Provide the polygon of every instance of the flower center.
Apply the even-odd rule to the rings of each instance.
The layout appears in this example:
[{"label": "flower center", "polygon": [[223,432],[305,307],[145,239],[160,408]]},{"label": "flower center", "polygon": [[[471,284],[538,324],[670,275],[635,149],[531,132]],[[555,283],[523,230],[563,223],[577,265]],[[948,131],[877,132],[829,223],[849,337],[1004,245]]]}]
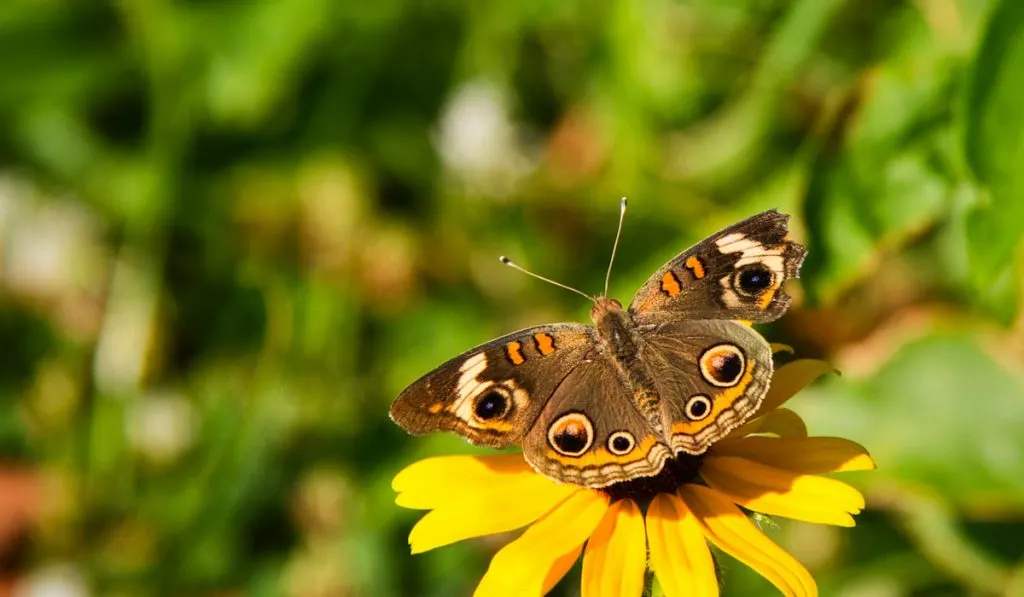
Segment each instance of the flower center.
[{"label": "flower center", "polygon": [[697,480],[703,455],[692,455],[680,452],[675,457],[669,459],[658,475],[650,477],[643,477],[611,485],[601,489],[615,501],[621,499],[632,499],[641,504],[645,504],[656,495],[660,493],[672,493],[683,484]]}]

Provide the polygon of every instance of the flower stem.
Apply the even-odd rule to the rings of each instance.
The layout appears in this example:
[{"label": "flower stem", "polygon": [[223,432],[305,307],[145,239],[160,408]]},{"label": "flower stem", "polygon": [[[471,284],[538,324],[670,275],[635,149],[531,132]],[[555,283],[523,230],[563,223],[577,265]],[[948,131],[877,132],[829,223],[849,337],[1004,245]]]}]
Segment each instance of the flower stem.
[{"label": "flower stem", "polygon": [[654,583],[655,577],[653,569],[648,566],[645,571],[644,587],[642,597],[654,597]]}]

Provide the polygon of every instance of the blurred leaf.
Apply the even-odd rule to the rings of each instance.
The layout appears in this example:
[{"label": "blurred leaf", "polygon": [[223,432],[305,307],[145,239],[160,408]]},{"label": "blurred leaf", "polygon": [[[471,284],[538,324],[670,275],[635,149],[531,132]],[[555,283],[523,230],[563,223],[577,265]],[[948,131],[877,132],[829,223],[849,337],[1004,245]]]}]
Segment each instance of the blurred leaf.
[{"label": "blurred leaf", "polygon": [[731,103],[721,107],[712,117],[673,138],[667,176],[702,182],[712,179],[726,180],[741,174],[763,155],[762,141],[777,118],[786,88],[813,54],[836,14],[845,3],[840,0],[799,0],[789,5],[784,18],[779,21],[768,43],[758,51],[759,64],[750,80],[748,88]]},{"label": "blurred leaf", "polygon": [[868,447],[879,469],[865,480],[876,483],[886,479],[899,484],[920,484],[939,492],[953,503],[979,512],[1007,509],[1024,511],[1024,438],[1024,392],[1018,379],[1006,371],[967,337],[930,335],[903,346],[872,378],[856,384],[832,380],[797,396],[790,405],[807,418],[813,435],[837,435],[857,441]]},{"label": "blurred leaf", "polygon": [[967,96],[965,143],[969,162],[975,174],[989,189],[989,200],[975,209],[968,219],[968,251],[975,289],[983,293],[1004,321],[1009,321],[1017,310],[1019,272],[1010,268],[1024,233],[1024,171],[1020,166],[1020,158],[1024,153],[1024,112],[1021,108],[1021,99],[1024,95],[1024,3],[1014,0],[1003,0],[992,11],[985,36],[972,66],[970,91]]},{"label": "blurred leaf", "polygon": [[811,194],[814,229],[820,239],[810,254],[808,284],[822,302],[830,304],[851,287],[875,273],[888,252],[894,252],[940,222],[949,209],[952,193],[960,175],[950,163],[947,139],[953,116],[948,97],[955,89],[952,55],[957,48],[938,34],[917,10],[908,10],[890,24],[890,34],[900,40],[893,53],[867,73],[856,91],[858,103],[838,159],[818,172]]},{"label": "blurred leaf", "polygon": [[896,506],[901,512],[901,523],[922,552],[949,574],[958,578],[966,585],[981,593],[1000,594],[1006,583],[1008,572],[997,559],[969,540],[958,524],[956,514],[941,496],[924,494],[920,492],[903,491],[898,493]]}]

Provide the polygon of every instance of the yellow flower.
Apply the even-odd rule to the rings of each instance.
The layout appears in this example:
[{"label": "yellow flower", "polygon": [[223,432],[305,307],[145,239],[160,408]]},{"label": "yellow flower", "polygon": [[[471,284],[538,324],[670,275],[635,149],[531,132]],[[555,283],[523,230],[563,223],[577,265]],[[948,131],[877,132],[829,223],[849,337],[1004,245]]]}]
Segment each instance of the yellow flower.
[{"label": "yellow flower", "polygon": [[[521,535],[496,553],[474,596],[541,596],[551,589],[583,553],[582,597],[639,597],[643,591],[648,560],[666,596],[718,596],[719,585],[708,541],[761,574],[788,596],[817,596],[817,586],[807,569],[763,534],[741,509],[816,523],[850,526],[865,504],[862,495],[849,485],[820,474],[875,468],[864,447],[842,438],[808,437],[804,422],[791,410],[779,408],[790,396],[830,368],[818,360],[798,360],[779,368],[758,415],[714,446],[688,470],[670,466],[658,477],[597,490],[555,482],[533,471],[520,454],[435,457],[416,462],[399,473],[393,481],[398,506],[429,511],[413,528],[408,539],[414,554],[465,539],[509,531],[529,525]],[[645,516],[639,504],[649,500]]]}]

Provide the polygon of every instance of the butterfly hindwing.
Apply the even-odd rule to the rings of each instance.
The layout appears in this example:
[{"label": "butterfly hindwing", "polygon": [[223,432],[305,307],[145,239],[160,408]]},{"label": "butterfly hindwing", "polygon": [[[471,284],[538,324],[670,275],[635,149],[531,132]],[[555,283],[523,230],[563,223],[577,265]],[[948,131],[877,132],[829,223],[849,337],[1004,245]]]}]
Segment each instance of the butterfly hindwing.
[{"label": "butterfly hindwing", "polygon": [[767,392],[773,369],[771,350],[764,338],[747,325],[730,320],[684,321],[667,318],[651,333],[645,334],[645,349],[642,360],[657,389],[663,411],[665,435],[674,453],[682,452],[699,454],[750,418],[756,411]]},{"label": "butterfly hindwing", "polygon": [[651,276],[636,294],[628,310],[641,324],[647,313],[666,310],[686,319],[730,319],[757,322],[771,321],[781,316],[789,306],[792,298],[781,289],[784,282],[797,277],[806,252],[804,247],[790,240],[788,236],[788,216],[772,209],[742,221],[707,238],[676,257]]},{"label": "butterfly hindwing", "polygon": [[581,363],[583,354],[593,346],[592,327],[567,323],[534,327],[515,332],[463,353],[423,376],[403,391],[393,403],[390,412],[391,418],[408,432],[418,435],[439,431],[454,431],[475,444],[502,448],[517,443],[525,434],[547,400],[574,367]]},{"label": "butterfly hindwing", "polygon": [[523,441],[524,456],[533,468],[542,474],[560,481],[597,488],[636,478],[656,475],[672,453],[659,434],[634,406],[634,397],[622,382],[609,362],[603,356],[595,355],[594,359],[584,362],[574,369],[557,388]]}]

